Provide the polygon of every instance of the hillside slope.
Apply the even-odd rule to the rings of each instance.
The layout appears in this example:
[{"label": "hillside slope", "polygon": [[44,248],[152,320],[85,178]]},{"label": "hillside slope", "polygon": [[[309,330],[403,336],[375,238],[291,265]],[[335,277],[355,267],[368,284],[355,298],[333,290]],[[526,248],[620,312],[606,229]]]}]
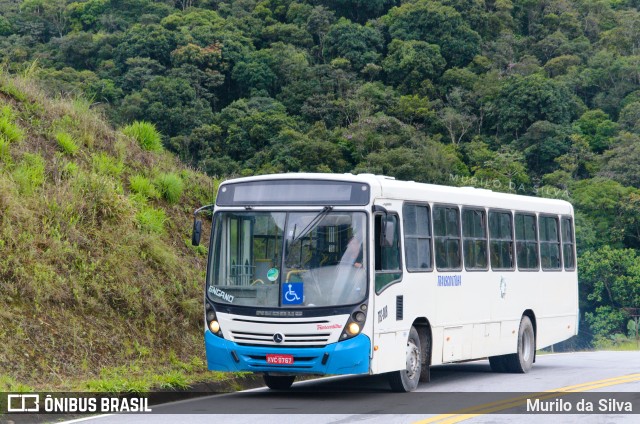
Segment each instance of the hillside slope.
[{"label": "hillside slope", "polygon": [[0,323],[0,391],[26,388],[108,390],[144,389],[152,385],[167,387],[183,385],[205,369],[201,327],[202,310],[201,303],[206,249],[194,249],[190,243],[191,213],[197,206],[211,202],[215,181],[179,164],[178,160],[164,150],[144,150],[135,139],[111,128],[84,100],[46,98],[29,80],[0,75]]}]

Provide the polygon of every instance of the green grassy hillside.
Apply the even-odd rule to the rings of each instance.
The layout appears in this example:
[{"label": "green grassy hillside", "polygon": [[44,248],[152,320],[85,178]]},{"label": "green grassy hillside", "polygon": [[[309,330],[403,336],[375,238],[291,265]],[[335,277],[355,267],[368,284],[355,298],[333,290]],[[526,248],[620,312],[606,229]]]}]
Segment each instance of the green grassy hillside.
[{"label": "green grassy hillside", "polygon": [[169,387],[182,386],[195,379],[216,377],[205,373],[201,302],[205,268],[205,248],[194,249],[190,243],[191,213],[197,206],[211,202],[215,182],[201,173],[185,168],[174,156],[162,150],[157,133],[146,125],[131,126],[117,132],[85,100],[48,98],[28,80],[0,74],[0,323],[0,391],[26,389],[143,390],[152,386]]}]

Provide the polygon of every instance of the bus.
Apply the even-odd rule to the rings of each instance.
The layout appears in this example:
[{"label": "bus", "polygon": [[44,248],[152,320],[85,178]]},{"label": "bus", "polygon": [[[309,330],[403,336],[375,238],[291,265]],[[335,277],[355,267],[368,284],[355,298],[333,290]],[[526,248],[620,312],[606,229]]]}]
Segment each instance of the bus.
[{"label": "bus", "polygon": [[566,201],[509,194],[468,187],[452,187],[400,181],[388,176],[297,173],[232,179],[220,184],[215,203],[196,210],[192,244],[198,245],[202,230],[201,212],[210,210],[212,218],[204,303],[206,356],[209,370],[260,372],[269,389],[288,390],[297,375],[387,374],[391,390],[404,393],[416,389],[419,382],[430,381],[430,366],[488,357],[493,372],[527,373],[534,364],[537,350],[577,335],[579,314],[573,207]]}]

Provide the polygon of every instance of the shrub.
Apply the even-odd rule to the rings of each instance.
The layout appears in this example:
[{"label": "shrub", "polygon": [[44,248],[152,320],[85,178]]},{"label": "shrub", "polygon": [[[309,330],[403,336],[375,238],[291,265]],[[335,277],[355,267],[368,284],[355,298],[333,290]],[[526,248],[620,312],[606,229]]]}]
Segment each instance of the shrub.
[{"label": "shrub", "polygon": [[0,136],[0,162],[4,163],[5,164],[11,164],[10,147],[9,142],[4,136]]},{"label": "shrub", "polygon": [[22,193],[27,194],[31,194],[44,183],[45,177],[45,160],[39,155],[35,154],[25,153],[22,161],[16,168],[13,173],[13,177],[19,186]]},{"label": "shrub", "polygon": [[160,234],[164,233],[164,224],[166,220],[166,216],[164,210],[160,209],[156,209],[151,207],[143,206],[141,210],[136,214],[136,221],[142,229],[152,233]]},{"label": "shrub", "polygon": [[123,163],[105,153],[102,153],[92,156],[93,167],[94,171],[100,175],[104,175],[117,177],[122,173],[123,167]]},{"label": "shrub", "polygon": [[2,136],[10,142],[14,142],[21,141],[24,137],[24,132],[13,122],[14,116],[12,109],[8,106],[4,106],[0,111],[0,135]]},{"label": "shrub", "polygon": [[165,174],[161,174],[156,180],[156,185],[161,193],[162,197],[170,203],[175,203],[179,201],[182,194],[183,188],[183,182],[181,178],[177,175],[173,173],[167,173]]},{"label": "shrub", "polygon": [[160,195],[155,187],[151,181],[147,178],[141,175],[136,175],[129,178],[130,189],[135,193],[140,195],[146,198],[158,198]]},{"label": "shrub", "polygon": [[162,151],[162,142],[161,135],[156,129],[154,124],[142,121],[136,121],[131,124],[124,127],[121,131],[126,135],[135,139],[144,150],[153,151]]},{"label": "shrub", "polygon": [[63,132],[58,132],[55,136],[59,146],[62,150],[65,153],[72,156],[77,152],[79,148],[72,136],[67,133]]},{"label": "shrub", "polygon": [[71,177],[77,175],[79,169],[77,164],[73,162],[68,162],[63,166],[62,171],[62,177],[66,179]]}]

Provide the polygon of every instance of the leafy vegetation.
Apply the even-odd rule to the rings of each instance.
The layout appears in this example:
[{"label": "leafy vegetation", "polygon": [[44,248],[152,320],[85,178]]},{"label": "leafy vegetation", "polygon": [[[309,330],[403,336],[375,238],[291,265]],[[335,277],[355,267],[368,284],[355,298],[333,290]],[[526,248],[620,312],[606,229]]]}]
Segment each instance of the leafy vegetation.
[{"label": "leafy vegetation", "polygon": [[[0,249],[3,253],[0,259],[0,367],[5,374],[0,375],[0,390],[18,391],[36,389],[81,390],[147,390],[151,387],[181,387],[201,379],[218,379],[218,375],[207,372],[202,355],[195,354],[202,348],[200,329],[202,324],[200,297],[204,275],[204,260],[186,244],[191,228],[191,210],[212,200],[201,188],[212,186],[212,181],[203,174],[184,169],[174,156],[165,152],[147,152],[134,141],[119,135],[81,101],[52,100],[39,91],[32,80],[0,75],[0,86],[9,85],[20,92],[24,102],[0,93],[0,107],[22,133],[21,141],[4,141],[0,147]],[[186,176],[180,179],[180,207],[172,206],[160,196],[146,175]],[[177,195],[174,187],[168,197]]]},{"label": "leafy vegetation", "polygon": [[[503,191],[567,199],[575,205],[581,287],[582,332],[574,345],[583,348],[599,345],[617,334],[627,337],[632,308],[640,308],[639,300],[627,288],[639,285],[634,266],[601,268],[615,259],[635,262],[640,244],[640,46],[638,3],[631,0],[574,1],[518,0],[467,2],[456,0],[360,0],[349,2],[330,0],[116,1],[104,0],[0,0],[0,60],[8,72],[32,77],[53,94],[75,99],[70,102],[42,101],[18,79],[3,79],[0,115],[0,206],[16,219],[5,229],[4,242],[39,246],[41,236],[21,229],[46,227],[44,234],[60,234],[55,250],[62,259],[46,258],[58,265],[35,267],[0,266],[8,293],[28,269],[51,288],[79,254],[75,293],[135,311],[134,316],[157,317],[114,289],[96,278],[89,259],[100,257],[95,266],[104,271],[109,263],[118,263],[121,290],[149,294],[151,288],[122,283],[134,279],[133,271],[167,281],[177,278],[176,268],[154,262],[176,248],[159,248],[159,240],[178,238],[183,246],[186,228],[176,223],[184,206],[210,197],[215,184],[167,159],[167,149],[189,166],[216,177],[297,171],[386,173],[404,179],[454,185],[471,185]],[[74,155],[60,143],[64,156],[52,154],[49,141],[63,132],[79,147]],[[91,249],[93,237],[78,228],[110,229],[112,237]],[[128,263],[95,254],[111,251],[111,244],[143,255],[127,254]],[[130,137],[118,137],[93,112],[97,109]],[[165,325],[191,329],[176,336],[198,338],[195,323],[180,327],[171,318]],[[16,202],[16,193],[42,199],[47,205]],[[169,310],[165,300],[157,300],[161,310]],[[626,272],[623,283],[612,278]],[[179,254],[167,263],[179,264]]]}]

